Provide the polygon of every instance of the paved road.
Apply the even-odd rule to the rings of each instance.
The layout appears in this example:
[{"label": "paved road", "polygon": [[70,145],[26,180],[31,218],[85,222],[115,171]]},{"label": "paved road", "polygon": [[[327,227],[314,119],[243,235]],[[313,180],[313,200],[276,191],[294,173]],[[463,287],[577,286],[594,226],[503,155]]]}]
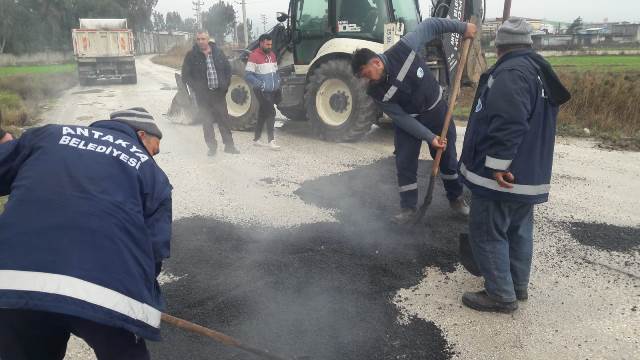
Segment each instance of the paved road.
[{"label": "paved road", "polygon": [[[170,313],[228,333],[248,343],[287,355],[320,359],[439,359],[640,358],[640,229],[640,199],[632,194],[640,192],[640,154],[602,151],[587,142],[559,140],[551,204],[539,207],[536,217],[536,249],[530,301],[512,316],[479,314],[459,306],[461,292],[480,288],[481,282],[461,270],[456,252],[458,233],[465,230],[465,222],[448,212],[441,186],[437,187],[427,226],[414,229],[391,227],[386,220],[397,208],[391,132],[376,129],[362,142],[351,144],[329,144],[312,139],[305,123],[287,122],[276,134],[283,151],[277,152],[252,147],[249,133],[234,133],[241,155],[208,158],[200,128],[172,123],[164,115],[175,91],[173,71],[141,58],[138,63],[139,85],[111,85],[71,89],[45,116],[47,122],[87,124],[123,107],[144,106],[156,117],[165,135],[158,160],[174,184],[175,219],[172,258],[165,263],[164,286]],[[149,344],[154,359],[253,359],[248,355],[164,326],[164,342]],[[67,359],[92,359],[90,352],[78,340],[73,340]],[[424,160],[421,166],[426,173],[429,162]]]}]

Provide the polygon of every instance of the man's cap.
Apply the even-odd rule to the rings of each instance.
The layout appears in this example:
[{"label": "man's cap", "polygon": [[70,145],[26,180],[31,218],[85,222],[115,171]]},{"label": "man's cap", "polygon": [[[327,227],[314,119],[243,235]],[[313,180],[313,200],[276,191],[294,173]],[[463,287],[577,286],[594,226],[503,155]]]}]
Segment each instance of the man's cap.
[{"label": "man's cap", "polygon": [[501,25],[497,31],[495,43],[496,47],[507,45],[532,45],[533,43],[531,36],[533,29],[531,25],[524,19],[519,17],[511,17]]},{"label": "man's cap", "polygon": [[147,110],[141,107],[135,107],[129,109],[117,111],[110,114],[110,119],[113,121],[117,121],[128,125],[136,131],[143,131],[160,139],[162,138],[162,133],[158,126],[157,126],[153,117]]}]

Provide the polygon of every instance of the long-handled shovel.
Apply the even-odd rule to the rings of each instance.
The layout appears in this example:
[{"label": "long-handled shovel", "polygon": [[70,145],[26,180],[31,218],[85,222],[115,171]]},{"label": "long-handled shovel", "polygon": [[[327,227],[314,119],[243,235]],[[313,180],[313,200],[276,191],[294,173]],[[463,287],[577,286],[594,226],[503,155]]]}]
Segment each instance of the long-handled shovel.
[{"label": "long-handled shovel", "polygon": [[261,358],[273,360],[290,360],[290,358],[275,355],[267,351],[261,350],[241,343],[240,341],[222,333],[204,327],[170,315],[163,313],[161,317],[162,321],[189,332],[204,336],[212,339],[225,345],[237,348],[261,357]]},{"label": "long-handled shovel", "polygon": [[[445,120],[441,136],[439,137],[446,140],[449,127],[453,114],[458,95],[459,95],[464,68],[466,64],[470,47],[473,39],[465,39],[456,74],[449,102],[448,110],[446,114]],[[443,149],[439,149],[433,162],[431,174],[425,198],[415,217],[414,225],[420,223],[433,199],[433,193],[435,180],[439,173],[439,167],[442,157]]]}]

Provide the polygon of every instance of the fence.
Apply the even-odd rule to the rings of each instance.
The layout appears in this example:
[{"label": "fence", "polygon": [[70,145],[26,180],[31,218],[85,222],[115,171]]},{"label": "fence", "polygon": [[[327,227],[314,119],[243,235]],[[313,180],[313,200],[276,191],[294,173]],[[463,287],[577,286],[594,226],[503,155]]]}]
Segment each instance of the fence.
[{"label": "fence", "polygon": [[162,32],[156,33],[143,32],[135,34],[135,46],[137,54],[142,54],[165,53],[173,47],[183,45],[190,42],[191,39],[188,33],[175,33],[171,34]]}]

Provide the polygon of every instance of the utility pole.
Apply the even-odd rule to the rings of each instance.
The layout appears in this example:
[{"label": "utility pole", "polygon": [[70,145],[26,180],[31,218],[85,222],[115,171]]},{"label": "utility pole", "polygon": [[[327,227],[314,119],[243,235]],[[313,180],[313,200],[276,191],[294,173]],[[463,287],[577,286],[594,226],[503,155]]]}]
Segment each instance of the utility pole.
[{"label": "utility pole", "polygon": [[244,36],[245,48],[248,47],[249,43],[248,30],[246,15],[246,0],[242,0],[242,8],[243,20]]},{"label": "utility pole", "polygon": [[195,13],[196,17],[196,30],[201,30],[202,28],[202,6],[204,5],[204,1],[202,0],[195,0],[191,3],[193,4],[193,9]]},{"label": "utility pole", "polygon": [[265,14],[260,14],[263,26],[263,33],[266,33],[267,29],[266,31],[267,18]]},{"label": "utility pole", "polygon": [[502,18],[503,23],[510,17],[510,13],[511,9],[512,0],[505,0],[504,4],[503,19]]}]

